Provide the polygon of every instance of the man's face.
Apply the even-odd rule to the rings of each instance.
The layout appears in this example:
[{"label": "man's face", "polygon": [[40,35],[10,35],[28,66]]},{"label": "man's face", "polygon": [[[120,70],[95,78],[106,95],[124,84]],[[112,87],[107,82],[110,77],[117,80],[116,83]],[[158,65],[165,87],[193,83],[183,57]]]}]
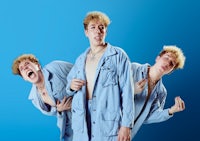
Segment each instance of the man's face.
[{"label": "man's face", "polygon": [[161,56],[159,56],[156,58],[156,62],[159,72],[163,74],[167,74],[171,72],[174,68],[176,65],[176,58],[174,54],[170,52],[169,52],[167,53],[166,53]]},{"label": "man's face", "polygon": [[26,59],[22,61],[19,65],[19,70],[23,79],[28,81],[32,83],[37,83],[39,80],[38,69],[39,71],[39,65],[31,62],[30,60]]},{"label": "man's face", "polygon": [[85,34],[88,38],[90,42],[90,45],[93,46],[101,46],[105,44],[105,39],[107,28],[100,22],[96,20],[91,20],[93,21],[90,21],[86,30],[85,29]]}]

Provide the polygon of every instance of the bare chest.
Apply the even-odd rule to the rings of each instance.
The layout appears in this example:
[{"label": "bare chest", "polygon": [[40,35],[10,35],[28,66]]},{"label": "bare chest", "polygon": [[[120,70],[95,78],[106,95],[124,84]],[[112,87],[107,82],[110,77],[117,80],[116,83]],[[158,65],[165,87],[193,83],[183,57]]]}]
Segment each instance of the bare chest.
[{"label": "bare chest", "polygon": [[44,88],[45,89],[38,90],[43,102],[50,105],[51,106],[56,106],[54,101],[52,99],[48,94],[47,90]]}]

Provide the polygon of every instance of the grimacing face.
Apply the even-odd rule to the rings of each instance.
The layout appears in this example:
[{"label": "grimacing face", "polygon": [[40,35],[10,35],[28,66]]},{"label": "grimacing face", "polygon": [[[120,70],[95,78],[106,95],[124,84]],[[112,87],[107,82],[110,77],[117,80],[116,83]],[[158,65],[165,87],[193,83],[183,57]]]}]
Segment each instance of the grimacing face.
[{"label": "grimacing face", "polygon": [[86,30],[85,29],[85,33],[88,38],[90,42],[91,46],[100,46],[104,45],[105,41],[105,38],[107,29],[104,25],[104,24],[97,20],[94,20],[90,21]]},{"label": "grimacing face", "polygon": [[23,79],[32,83],[37,83],[39,81],[39,77],[38,70],[40,70],[39,64],[34,63],[27,59],[23,60],[19,65],[19,70]]}]

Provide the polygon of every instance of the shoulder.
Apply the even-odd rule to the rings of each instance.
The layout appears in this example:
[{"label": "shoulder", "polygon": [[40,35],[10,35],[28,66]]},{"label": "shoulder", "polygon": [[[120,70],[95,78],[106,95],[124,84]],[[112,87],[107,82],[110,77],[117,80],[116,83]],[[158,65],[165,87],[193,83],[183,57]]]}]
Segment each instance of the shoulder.
[{"label": "shoulder", "polygon": [[137,68],[144,69],[148,67],[149,66],[151,66],[147,63],[143,64],[136,62],[132,62],[131,65],[133,68]]},{"label": "shoulder", "polygon": [[44,68],[54,68],[59,67],[72,66],[73,64],[72,63],[60,60],[57,60],[53,61],[44,66]]},{"label": "shoulder", "polygon": [[108,49],[107,48],[108,52],[109,57],[110,56],[114,55],[118,57],[120,59],[130,60],[129,57],[125,51],[125,50],[118,46],[114,46],[108,43],[108,47],[107,45]]},{"label": "shoulder", "polygon": [[44,68],[42,69],[47,70],[50,72],[55,72],[53,73],[65,70],[70,70],[73,66],[73,64],[72,63],[60,60],[57,60],[53,61],[44,66]]}]

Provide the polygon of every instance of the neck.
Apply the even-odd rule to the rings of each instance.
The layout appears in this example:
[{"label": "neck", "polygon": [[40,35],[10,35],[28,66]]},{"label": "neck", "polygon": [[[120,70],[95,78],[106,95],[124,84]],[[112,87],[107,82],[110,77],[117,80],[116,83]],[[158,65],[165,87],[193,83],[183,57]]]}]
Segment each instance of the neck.
[{"label": "neck", "polygon": [[98,45],[94,46],[96,45],[90,45],[90,47],[93,53],[94,52],[95,53],[99,51],[97,50],[101,50],[101,49],[106,47],[107,45],[107,43],[102,43],[104,44]]},{"label": "neck", "polygon": [[41,75],[39,75],[39,81],[35,84],[38,89],[40,89],[40,90],[45,88],[45,84],[44,77],[41,73]]},{"label": "neck", "polygon": [[159,79],[160,81],[160,78],[163,76],[159,75],[159,74],[154,67],[153,65],[151,68],[150,66],[149,72],[149,76],[152,82],[156,83]]}]

